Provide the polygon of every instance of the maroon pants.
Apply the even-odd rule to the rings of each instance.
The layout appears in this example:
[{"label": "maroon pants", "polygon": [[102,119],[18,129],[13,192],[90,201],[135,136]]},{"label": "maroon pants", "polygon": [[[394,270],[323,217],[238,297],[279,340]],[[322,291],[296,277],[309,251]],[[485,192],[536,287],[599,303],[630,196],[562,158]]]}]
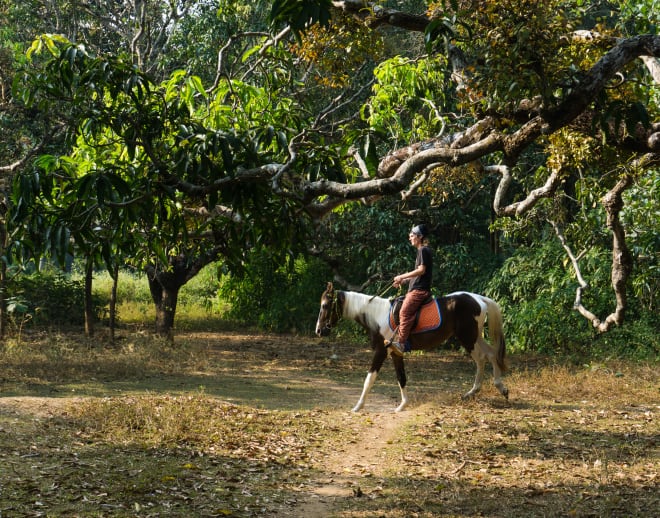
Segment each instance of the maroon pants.
[{"label": "maroon pants", "polygon": [[410,335],[414,321],[416,312],[422,304],[430,295],[430,291],[424,290],[414,290],[407,293],[401,307],[399,318],[399,328],[398,326],[399,343],[404,344]]}]

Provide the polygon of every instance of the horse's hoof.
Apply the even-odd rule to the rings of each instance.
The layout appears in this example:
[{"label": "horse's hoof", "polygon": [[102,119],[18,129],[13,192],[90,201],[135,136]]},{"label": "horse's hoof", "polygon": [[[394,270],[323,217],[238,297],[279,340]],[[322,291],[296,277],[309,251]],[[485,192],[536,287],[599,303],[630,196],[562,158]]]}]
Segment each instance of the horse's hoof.
[{"label": "horse's hoof", "polygon": [[472,399],[475,395],[475,393],[469,392],[461,396],[461,399],[464,400],[468,400]]},{"label": "horse's hoof", "polygon": [[504,389],[502,392],[502,394],[508,402],[509,398],[509,393],[508,389]]}]

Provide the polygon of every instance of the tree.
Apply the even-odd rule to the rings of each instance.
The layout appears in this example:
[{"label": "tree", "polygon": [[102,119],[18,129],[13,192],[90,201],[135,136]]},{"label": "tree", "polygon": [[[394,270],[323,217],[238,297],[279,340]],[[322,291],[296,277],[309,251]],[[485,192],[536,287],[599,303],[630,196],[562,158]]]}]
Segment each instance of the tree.
[{"label": "tree", "polygon": [[[426,15],[413,15],[375,6],[366,10],[363,1],[332,1],[332,7],[352,14],[374,28],[389,25],[425,33],[428,51],[444,53],[455,91],[443,110],[427,118],[443,125],[443,134],[390,151],[380,162],[374,179],[355,185],[333,182],[319,182],[306,188],[310,202],[320,213],[345,198],[400,191],[441,163],[456,168],[466,164],[480,164],[485,174],[494,173],[502,175],[493,203],[499,217],[521,217],[540,207],[542,199],[557,198],[566,179],[577,172],[560,154],[574,154],[568,141],[589,137],[602,141],[605,155],[618,163],[612,176],[602,174],[597,161],[591,155],[592,169],[608,182],[601,202],[607,216],[605,224],[612,232],[612,282],[617,308],[602,320],[583,306],[581,296],[588,284],[581,278],[577,258],[566,245],[580,283],[574,305],[600,332],[622,322],[626,307],[626,287],[633,264],[620,219],[624,193],[642,174],[654,174],[660,158],[660,123],[652,121],[658,117],[658,95],[653,93],[653,82],[657,85],[660,38],[648,33],[625,38],[621,28],[631,27],[630,20],[612,12],[612,19],[607,19],[606,4],[573,7],[561,1],[432,2]],[[302,32],[307,23],[325,20],[329,2],[294,2],[283,0],[274,3],[273,18],[291,20],[292,27]],[[623,14],[632,15],[637,11],[652,15],[647,30],[659,16],[649,2],[622,2]],[[388,95],[382,111],[371,100],[370,123],[392,115],[393,97]],[[514,202],[510,197],[514,175],[523,192]],[[529,168],[529,153],[536,153],[543,148],[543,160]],[[554,224],[559,238],[566,244],[560,225]],[[593,21],[591,8],[604,14]],[[320,204],[313,196],[328,195]],[[435,85],[442,96],[445,85]]]},{"label": "tree", "polygon": [[[144,89],[131,99],[130,90],[122,81],[135,81],[139,88],[168,73],[168,69],[182,52],[182,35],[201,20],[208,21],[207,11],[213,13],[222,7],[225,22],[234,14],[249,18],[259,6],[242,7],[232,0],[213,2],[129,2],[118,4],[110,11],[102,4],[84,4],[80,11],[75,4],[54,2],[50,6],[55,10],[53,18],[40,17],[42,1],[29,6],[10,4],[12,17],[24,16],[34,24],[22,24],[22,31],[31,26],[48,32],[69,34],[79,42],[67,55],[71,62],[70,77],[63,78],[64,90],[56,91],[58,86],[45,80],[37,88],[54,88],[39,100],[24,97],[25,105],[61,129],[60,154],[45,155],[30,165],[29,158],[43,150],[35,148],[21,161],[12,166],[12,171],[28,165],[17,182],[14,194],[13,220],[20,230],[30,230],[31,241],[25,232],[13,239],[22,246],[31,244],[34,254],[48,253],[61,259],[74,246],[87,258],[88,272],[103,261],[113,273],[119,264],[127,261],[147,270],[157,309],[156,329],[160,334],[168,334],[172,325],[178,289],[205,264],[216,260],[226,246],[218,236],[219,244],[207,245],[215,231],[199,204],[200,193],[192,194],[196,201],[183,209],[168,185],[153,186],[149,178],[139,178],[146,161],[143,154],[135,160],[136,139],[144,143],[160,131],[168,138],[169,127],[158,122],[162,109],[178,113],[191,99],[172,100],[172,93],[181,79],[181,73],[174,74],[165,104]],[[89,65],[87,81],[99,81],[97,104],[92,102],[92,111],[101,106],[100,113],[89,116],[87,95],[95,96],[94,88],[81,87],[75,102],[69,102],[68,94],[78,86],[68,82],[80,70],[74,70],[88,55],[86,48],[101,54],[108,51],[118,57],[110,65],[102,60]],[[104,83],[103,70],[94,69],[94,65],[111,67],[118,76]],[[118,130],[123,139],[126,131],[133,131],[125,146],[115,145],[113,131]],[[169,144],[151,142],[146,154],[152,158]],[[195,120],[189,120],[188,131],[204,145],[207,134],[196,135]],[[221,52],[218,65],[211,78],[224,74],[225,53]],[[104,107],[105,97],[112,98],[125,89],[130,94]],[[43,40],[54,52],[56,42],[62,43],[64,38],[47,36]],[[182,30],[178,26],[189,9],[196,11]],[[209,46],[198,58],[205,66],[211,57]],[[185,89],[184,96],[203,95],[202,106],[206,101],[206,93]],[[196,235],[197,229],[186,228],[195,218],[205,236]],[[251,239],[248,231],[241,231],[235,241]],[[77,136],[77,127],[81,122],[90,125]],[[224,147],[232,138],[227,135],[218,139]],[[135,244],[145,239],[148,245],[136,251]],[[147,103],[131,112],[130,103]],[[145,189],[151,193],[140,199],[140,189]],[[191,152],[199,152],[198,143],[191,144]],[[107,135],[98,127],[108,124]],[[259,34],[238,38],[247,41]],[[152,167],[163,167],[163,162],[157,161]],[[164,228],[172,229],[173,236],[164,232]],[[215,27],[221,26],[222,20],[215,20]],[[28,16],[31,8],[38,16]],[[136,121],[129,119],[139,111]],[[89,320],[85,328],[91,334]],[[128,151],[132,157],[121,156]],[[115,79],[113,86],[103,91]]]},{"label": "tree", "polygon": [[[185,11],[185,7],[172,3],[151,2],[156,9],[146,9],[146,2],[128,2],[115,4],[119,9],[108,12],[106,3],[50,2],[31,0],[25,2],[2,2],[3,19],[7,20],[0,33],[2,61],[1,80],[3,122],[14,129],[10,132],[2,132],[2,146],[8,148],[7,166],[0,167],[5,185],[10,185],[14,174],[23,170],[38,153],[48,152],[66,154],[70,149],[63,130],[75,113],[69,113],[66,106],[45,110],[27,108],[11,96],[11,84],[18,68],[25,65],[25,51],[36,34],[43,32],[59,34],[66,33],[88,48],[116,50],[121,47],[123,39],[130,37],[130,46],[136,61],[146,68],[154,68],[175,22]],[[97,246],[82,240],[77,240],[87,261],[87,272],[85,325],[87,334],[93,333],[91,303],[91,268],[101,261],[100,255],[93,249]],[[3,216],[3,230],[2,247],[4,252],[12,237],[6,236],[13,231],[8,229]],[[59,225],[47,231],[50,236],[66,236],[71,233]],[[10,254],[3,253],[3,272]],[[0,297],[0,309],[4,307],[4,288]],[[61,260],[64,256],[61,248],[55,253]],[[0,321],[4,323],[5,315],[3,310]]]},{"label": "tree", "polygon": [[[273,98],[262,89],[240,81],[222,81],[209,96],[198,78],[179,72],[158,86],[134,66],[119,59],[94,59],[83,50],[60,37],[44,36],[35,42],[30,58],[46,53],[45,74],[38,73],[25,100],[29,104],[53,98],[66,98],[83,125],[71,129],[78,134],[73,151],[68,157],[43,156],[35,162],[35,169],[20,176],[15,188],[14,221],[41,234],[48,228],[52,253],[62,256],[70,245],[69,237],[85,248],[100,248],[109,265],[114,249],[148,272],[152,295],[157,307],[156,331],[161,335],[171,332],[179,289],[205,265],[222,257],[229,268],[238,269],[249,246],[268,246],[286,255],[296,248],[296,237],[303,231],[296,201],[283,196],[273,196],[270,186],[270,164],[263,164],[264,158],[288,152],[286,133],[300,126],[300,115],[288,98]],[[143,245],[136,249],[136,238]]]},{"label": "tree", "polygon": [[[546,201],[557,199],[562,189],[587,172],[604,189],[603,206],[613,238],[612,284],[618,302],[615,310],[602,320],[583,307],[582,312],[600,332],[623,320],[631,262],[620,217],[625,192],[639,177],[653,173],[660,157],[660,129],[654,68],[660,53],[660,37],[650,34],[627,34],[621,30],[628,20],[619,13],[592,20],[592,6],[569,5],[563,1],[501,0],[429,3],[425,14],[410,14],[353,1],[277,0],[270,11],[277,35],[236,34],[228,43],[251,42],[234,67],[227,67],[221,50],[213,84],[207,88],[197,76],[178,71],[159,83],[132,63],[111,54],[95,56],[62,39],[43,36],[34,44],[32,68],[23,77],[25,103],[65,102],[78,121],[72,128],[78,148],[92,147],[96,156],[89,171],[79,166],[79,150],[71,154],[74,172],[66,176],[58,169],[33,171],[22,179],[28,189],[36,176],[66,178],[66,190],[82,191],[106,211],[131,206],[130,232],[142,240],[144,257],[159,258],[157,273],[175,272],[182,250],[191,273],[203,249],[238,269],[246,246],[271,246],[283,257],[302,249],[294,240],[313,223],[351,200],[370,200],[414,191],[448,170],[472,169],[483,179],[495,174],[499,182],[492,202],[500,218],[517,218],[534,212],[554,221],[562,236],[562,224]],[[308,32],[316,21],[326,25],[338,10],[374,30],[403,29],[423,35],[425,46],[419,55],[383,61],[375,71],[375,83],[358,73],[342,79],[350,84],[331,97],[300,72],[319,66],[304,51]],[[588,139],[609,163],[607,171],[592,152],[580,155],[580,143]],[[37,188],[35,198],[53,198],[50,181],[47,189]],[[296,54],[290,54],[286,37],[293,33]],[[162,297],[172,315],[175,299]],[[589,167],[576,166],[576,157],[582,155]],[[347,41],[346,31],[334,41]]]}]

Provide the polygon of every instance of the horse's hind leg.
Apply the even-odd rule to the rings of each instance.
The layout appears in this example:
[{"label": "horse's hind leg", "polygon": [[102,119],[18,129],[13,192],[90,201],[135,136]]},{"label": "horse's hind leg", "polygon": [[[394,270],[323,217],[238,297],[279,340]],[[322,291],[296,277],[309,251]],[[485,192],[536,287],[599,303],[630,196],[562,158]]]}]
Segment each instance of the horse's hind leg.
[{"label": "horse's hind leg", "polygon": [[509,393],[507,388],[502,380],[502,371],[497,361],[496,353],[490,345],[483,338],[479,338],[477,345],[483,352],[491,363],[493,371],[494,384],[500,393],[507,399]]},{"label": "horse's hind leg", "polygon": [[403,410],[408,404],[409,400],[408,400],[406,384],[407,380],[405,372],[404,361],[403,357],[392,355],[392,359],[394,365],[401,394],[401,402],[399,406],[395,409],[395,412],[399,412]]},{"label": "horse's hind leg", "polygon": [[475,362],[477,370],[473,387],[469,391],[463,395],[463,399],[467,399],[472,397],[480,391],[483,382],[484,374],[484,369],[486,357],[481,350],[481,348],[475,345],[471,353],[472,358]]}]

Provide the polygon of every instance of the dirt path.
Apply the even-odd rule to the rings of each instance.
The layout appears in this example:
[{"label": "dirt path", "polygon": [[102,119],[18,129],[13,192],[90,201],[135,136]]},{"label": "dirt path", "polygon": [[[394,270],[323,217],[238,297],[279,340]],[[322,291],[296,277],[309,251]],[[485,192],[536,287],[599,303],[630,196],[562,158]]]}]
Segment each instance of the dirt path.
[{"label": "dirt path", "polygon": [[[373,390],[363,411],[354,414],[350,409],[360,395],[361,383],[340,382],[316,375],[304,369],[290,369],[291,364],[302,361],[309,365],[326,361],[333,351],[302,341],[289,351],[279,347],[281,338],[246,335],[221,336],[211,333],[193,335],[196,340],[202,339],[208,343],[208,353],[215,371],[224,373],[219,382],[221,387],[207,384],[209,392],[217,392],[220,397],[239,404],[250,403],[260,391],[268,391],[269,397],[279,402],[275,407],[281,407],[286,397],[291,405],[298,406],[303,396],[307,405],[330,406],[341,430],[350,430],[349,440],[334,449],[322,447],[315,461],[314,476],[301,483],[295,500],[289,500],[286,516],[306,518],[332,516],[348,500],[361,497],[367,498],[374,493],[378,478],[388,465],[391,447],[396,444],[397,432],[416,415],[416,408],[399,413],[393,412],[397,405],[398,390],[390,385],[389,397]],[[0,398],[0,411],[20,413],[26,412],[38,418],[57,416],[73,400],[81,400],[88,396],[54,398],[49,396],[15,396]],[[369,357],[369,353],[355,353],[360,372]],[[281,395],[275,390],[277,386],[285,388]],[[109,382],[104,390],[111,391]],[[383,382],[389,386],[393,379]]]},{"label": "dirt path", "polygon": [[[397,433],[413,418],[417,415],[415,411],[394,412],[395,405],[392,399],[378,394],[371,394],[367,404],[368,409],[358,413],[347,412],[342,424],[355,432],[354,438],[336,450],[329,452],[323,464],[324,473],[308,482],[301,490],[301,498],[295,507],[291,509],[289,516],[296,518],[331,516],[343,500],[365,496],[365,479],[371,480],[379,476],[383,467],[388,465],[389,447],[396,443]],[[347,388],[336,386],[337,391],[345,392]]]}]

